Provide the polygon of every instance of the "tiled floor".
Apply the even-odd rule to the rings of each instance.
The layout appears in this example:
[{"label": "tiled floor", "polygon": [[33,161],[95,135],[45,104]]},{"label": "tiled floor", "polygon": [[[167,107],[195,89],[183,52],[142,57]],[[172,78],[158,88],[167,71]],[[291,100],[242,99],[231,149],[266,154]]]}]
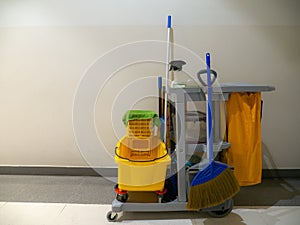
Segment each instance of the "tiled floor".
[{"label": "tiled floor", "polygon": [[[110,209],[112,200],[116,197],[113,190],[114,182],[108,180],[100,177],[58,176],[54,176],[0,175],[0,225],[94,225],[113,224],[106,220],[106,214]],[[224,225],[228,224],[233,225],[265,225],[300,225],[300,179],[296,178],[294,179],[264,179],[262,184],[248,187],[242,187],[241,191],[234,197],[234,201],[235,207],[231,214],[224,218],[211,218],[207,213],[187,212],[149,213],[124,213],[120,218],[119,223],[123,224],[146,225],[154,224],[165,225],[205,225],[220,224]]]},{"label": "tiled floor", "polygon": [[[193,213],[189,212],[171,213],[125,213],[120,218],[119,224],[139,225],[212,225],[224,224],[237,225],[299,225],[300,217],[300,206],[294,206],[287,207],[281,206],[274,206],[272,207],[248,208],[236,208],[226,218],[212,218],[204,213]],[[74,204],[52,203],[30,203],[8,202],[0,202],[0,224],[3,225],[98,225],[113,224],[106,220],[106,214],[110,209],[110,205],[88,204]]]}]

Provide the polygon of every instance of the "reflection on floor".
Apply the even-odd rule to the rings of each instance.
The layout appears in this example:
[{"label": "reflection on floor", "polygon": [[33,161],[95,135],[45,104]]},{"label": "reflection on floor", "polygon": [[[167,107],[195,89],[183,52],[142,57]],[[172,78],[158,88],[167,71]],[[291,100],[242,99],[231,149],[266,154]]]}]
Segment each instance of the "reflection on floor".
[{"label": "reflection on floor", "polygon": [[[300,220],[300,206],[273,206],[271,207],[258,207],[236,208],[226,218],[211,218],[205,213],[188,212],[160,213],[125,213],[119,218],[119,222],[126,224],[135,225],[208,225],[228,224],[233,225],[280,225],[298,225]],[[106,220],[106,214],[110,209],[111,205],[85,204],[44,203],[29,203],[7,202],[0,202],[0,224],[3,225],[72,225],[98,225],[113,224]]]}]

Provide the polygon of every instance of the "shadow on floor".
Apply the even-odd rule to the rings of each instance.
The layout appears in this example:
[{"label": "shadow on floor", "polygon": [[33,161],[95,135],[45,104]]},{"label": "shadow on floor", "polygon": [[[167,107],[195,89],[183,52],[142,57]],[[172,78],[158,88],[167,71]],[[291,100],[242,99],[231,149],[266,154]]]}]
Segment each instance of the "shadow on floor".
[{"label": "shadow on floor", "polygon": [[262,183],[257,185],[245,187],[241,187],[240,192],[234,197],[234,201],[235,205],[242,206],[274,206],[272,205],[281,206],[285,205],[294,206],[300,206],[300,179],[263,179]]}]

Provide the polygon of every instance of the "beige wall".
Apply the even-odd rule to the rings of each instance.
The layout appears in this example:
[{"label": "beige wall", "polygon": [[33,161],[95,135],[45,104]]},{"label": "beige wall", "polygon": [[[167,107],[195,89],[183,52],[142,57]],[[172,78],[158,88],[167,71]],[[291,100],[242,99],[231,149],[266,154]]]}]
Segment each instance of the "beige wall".
[{"label": "beige wall", "polygon": [[[75,141],[72,123],[72,113],[74,97],[79,84],[86,71],[98,57],[118,46],[129,42],[145,40],[166,40],[165,20],[168,13],[173,15],[175,42],[190,49],[201,56],[207,51],[211,51],[214,70],[218,71],[220,82],[245,82],[274,85],[277,91],[263,94],[264,106],[262,125],[264,164],[264,168],[300,168],[300,154],[298,141],[300,126],[300,106],[298,98],[300,91],[300,47],[299,43],[300,31],[299,4],[295,1],[253,1],[242,4],[238,1],[173,1],[151,1],[151,5],[142,1],[65,1],[55,4],[51,1],[0,1],[0,8],[0,147],[0,165],[82,166],[90,164],[89,159],[85,160],[85,154],[79,151]],[[105,148],[95,151],[101,156],[96,165],[101,166],[115,166],[112,158],[114,146],[119,135],[125,131],[118,116],[123,114],[123,110],[135,104],[129,101],[117,106],[113,104],[121,88],[135,79],[164,74],[164,64],[150,63],[143,63],[127,67],[117,72],[99,96],[95,108],[95,119],[98,135],[103,136]],[[145,79],[128,94],[135,100],[140,96],[148,96],[156,93],[156,84],[154,79],[149,80]],[[155,110],[154,99],[148,98],[137,103],[137,108],[149,106]],[[113,119],[113,123],[104,116],[109,114]],[[103,73],[98,76],[108,76]]]}]

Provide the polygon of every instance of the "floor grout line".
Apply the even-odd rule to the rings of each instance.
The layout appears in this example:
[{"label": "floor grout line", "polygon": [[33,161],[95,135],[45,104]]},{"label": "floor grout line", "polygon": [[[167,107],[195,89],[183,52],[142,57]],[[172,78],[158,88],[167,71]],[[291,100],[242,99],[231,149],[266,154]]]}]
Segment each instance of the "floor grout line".
[{"label": "floor grout line", "polygon": [[64,210],[67,206],[67,205],[66,203],[60,212],[59,212],[58,216],[60,216]]}]

